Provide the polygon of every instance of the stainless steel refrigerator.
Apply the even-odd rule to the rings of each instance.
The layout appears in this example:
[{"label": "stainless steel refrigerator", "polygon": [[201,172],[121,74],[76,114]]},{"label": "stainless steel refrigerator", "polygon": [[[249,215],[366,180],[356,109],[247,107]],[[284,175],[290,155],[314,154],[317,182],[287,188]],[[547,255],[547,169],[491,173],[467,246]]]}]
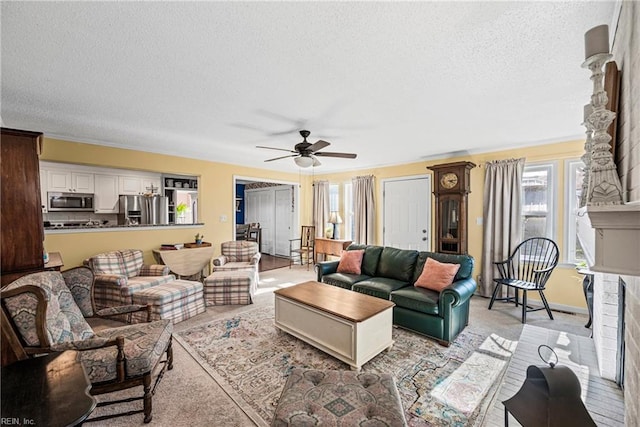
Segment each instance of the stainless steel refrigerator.
[{"label": "stainless steel refrigerator", "polygon": [[153,195],[120,195],[119,208],[118,223],[124,225],[149,225],[168,224],[168,197],[155,194]]}]

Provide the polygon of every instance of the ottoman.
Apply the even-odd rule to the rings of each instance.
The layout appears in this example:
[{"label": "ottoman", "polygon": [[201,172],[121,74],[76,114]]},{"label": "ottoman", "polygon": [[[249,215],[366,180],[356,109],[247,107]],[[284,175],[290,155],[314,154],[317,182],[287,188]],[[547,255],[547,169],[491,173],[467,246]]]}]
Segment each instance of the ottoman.
[{"label": "ottoman", "polygon": [[[203,286],[201,282],[182,280],[174,280],[174,281],[144,289],[134,293],[132,297],[133,304],[145,305],[152,304],[152,320],[165,319],[172,320],[174,324],[188,319],[193,316],[205,312],[205,306],[203,296]],[[146,321],[146,313],[133,313],[132,323],[141,323]]]},{"label": "ottoman", "polygon": [[251,304],[257,288],[255,269],[242,270],[217,271],[208,276],[204,281],[204,297],[206,306],[221,305],[226,305]]},{"label": "ottoman", "polygon": [[392,376],[388,374],[379,374],[364,372],[329,370],[318,370],[294,368],[286,382],[275,411],[272,426],[314,425],[351,426],[407,426],[399,394]]}]

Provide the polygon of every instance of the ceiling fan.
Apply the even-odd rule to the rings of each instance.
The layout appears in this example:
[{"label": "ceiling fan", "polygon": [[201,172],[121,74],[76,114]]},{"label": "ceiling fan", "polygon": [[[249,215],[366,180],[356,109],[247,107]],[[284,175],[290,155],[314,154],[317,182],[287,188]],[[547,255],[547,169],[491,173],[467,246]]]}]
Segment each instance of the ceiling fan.
[{"label": "ceiling fan", "polygon": [[333,157],[353,159],[357,158],[357,154],[350,153],[328,152],[321,152],[320,150],[330,145],[330,143],[323,140],[319,140],[313,144],[312,144],[307,141],[307,137],[310,135],[310,131],[306,130],[300,130],[299,133],[303,137],[303,141],[295,145],[293,150],[262,146],[257,146],[257,148],[271,149],[273,150],[286,151],[294,154],[274,158],[265,160],[265,162],[268,162],[285,158],[292,157],[297,165],[304,168],[312,166],[320,166],[321,164],[317,157]]}]

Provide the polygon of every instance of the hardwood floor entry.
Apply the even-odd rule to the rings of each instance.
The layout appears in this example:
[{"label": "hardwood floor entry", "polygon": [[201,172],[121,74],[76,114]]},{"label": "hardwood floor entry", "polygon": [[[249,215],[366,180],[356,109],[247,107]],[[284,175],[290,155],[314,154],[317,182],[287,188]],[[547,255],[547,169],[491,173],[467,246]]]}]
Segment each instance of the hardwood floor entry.
[{"label": "hardwood floor entry", "polygon": [[289,265],[289,258],[285,257],[279,257],[273,256],[266,254],[262,254],[259,263],[259,272],[267,271],[290,266]]}]

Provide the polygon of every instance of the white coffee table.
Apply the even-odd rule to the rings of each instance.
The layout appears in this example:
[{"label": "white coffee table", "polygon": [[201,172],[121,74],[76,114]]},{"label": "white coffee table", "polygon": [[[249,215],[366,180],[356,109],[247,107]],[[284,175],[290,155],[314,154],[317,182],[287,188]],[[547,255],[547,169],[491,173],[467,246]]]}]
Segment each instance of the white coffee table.
[{"label": "white coffee table", "polygon": [[392,335],[393,309],[394,303],[367,295],[318,282],[311,281],[275,291],[275,326],[284,331],[308,343],[330,355],[350,365],[353,370],[359,370],[363,364],[393,345]]}]

